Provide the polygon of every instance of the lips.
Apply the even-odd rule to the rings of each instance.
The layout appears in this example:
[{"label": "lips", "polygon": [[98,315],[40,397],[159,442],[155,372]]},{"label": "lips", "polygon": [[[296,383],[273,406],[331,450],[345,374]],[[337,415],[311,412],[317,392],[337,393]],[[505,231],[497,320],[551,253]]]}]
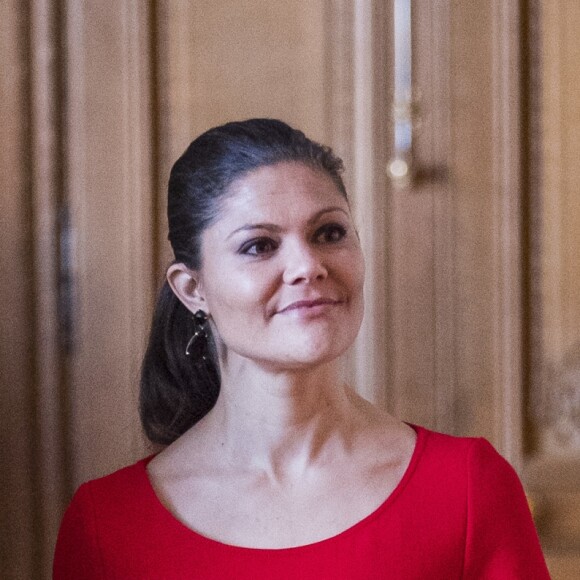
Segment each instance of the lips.
[{"label": "lips", "polygon": [[296,310],[302,309],[306,311],[313,308],[324,305],[333,305],[340,304],[342,301],[329,298],[317,298],[319,299],[307,300],[302,300],[294,302],[290,304],[277,312],[280,313],[284,313]]}]

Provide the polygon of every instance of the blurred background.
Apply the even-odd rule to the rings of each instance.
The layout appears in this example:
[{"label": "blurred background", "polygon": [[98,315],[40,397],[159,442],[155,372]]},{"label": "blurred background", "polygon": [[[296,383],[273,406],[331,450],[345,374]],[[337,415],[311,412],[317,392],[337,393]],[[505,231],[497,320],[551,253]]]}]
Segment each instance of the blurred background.
[{"label": "blurred background", "polygon": [[0,435],[0,577],[5,578],[49,578],[55,538],[62,513],[79,483],[123,466],[151,452],[141,434],[137,412],[138,376],[154,299],[171,258],[166,240],[165,191],[170,165],[198,133],[224,121],[259,116],[279,117],[336,150],[345,159],[347,183],[367,258],[366,313],[361,336],[347,358],[344,372],[362,394],[404,419],[451,434],[486,436],[520,472],[554,579],[579,578],[580,563],[580,35],[580,3],[575,0],[412,0],[368,0],[147,0],[1,0],[0,5]]}]

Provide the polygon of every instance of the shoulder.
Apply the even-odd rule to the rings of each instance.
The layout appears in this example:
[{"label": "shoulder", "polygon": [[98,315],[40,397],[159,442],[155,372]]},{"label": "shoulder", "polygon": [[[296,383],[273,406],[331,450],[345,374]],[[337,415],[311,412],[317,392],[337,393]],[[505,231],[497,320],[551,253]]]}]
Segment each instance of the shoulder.
[{"label": "shoulder", "polygon": [[493,500],[498,501],[504,496],[523,495],[523,490],[515,470],[486,439],[482,438],[453,436],[429,430],[422,427],[413,426],[418,433],[417,444],[414,457],[416,475],[419,483],[429,482],[429,489],[440,488],[446,493],[451,490],[463,497],[467,505],[476,495],[479,501]]},{"label": "shoulder", "polygon": [[99,521],[111,514],[119,516],[124,512],[132,510],[135,506],[146,504],[150,488],[145,467],[152,457],[147,457],[105,476],[91,480],[80,485],[73,497],[65,515],[63,524],[72,517],[77,521],[84,520],[85,524],[92,521],[94,526]]},{"label": "shoulder", "polygon": [[151,455],[136,462],[128,466],[124,467],[109,474],[89,481],[84,483],[79,487],[79,491],[85,492],[88,490],[93,493],[109,492],[115,490],[121,492],[128,490],[134,489],[144,483],[147,477],[146,472],[146,465],[153,459],[154,455]]},{"label": "shoulder", "polygon": [[435,431],[416,425],[411,425],[417,433],[417,442],[416,455],[420,456],[423,463],[440,467],[452,465],[467,472],[474,457],[476,461],[482,460],[494,463],[498,461],[505,461],[487,440],[483,438],[454,436]]},{"label": "shoulder", "polygon": [[146,466],[153,456],[150,456],[109,474],[86,482],[80,485],[75,494],[71,503],[72,506],[77,502],[86,502],[89,498],[93,501],[99,501],[99,505],[109,500],[117,503],[120,499],[128,500],[134,498],[147,488],[147,477]]},{"label": "shoulder", "polygon": [[141,503],[144,496],[146,497],[147,481],[145,469],[148,458],[103,477],[82,484],[78,489],[64,515],[58,535],[53,566],[53,577],[58,579],[79,578],[96,578],[107,577],[104,572],[103,545],[109,537],[121,546],[123,537],[114,531],[128,527],[126,523],[135,519],[126,515],[131,512],[139,514],[143,510],[135,510],[136,503]]},{"label": "shoulder", "polygon": [[422,446],[427,453],[436,455],[439,459],[447,457],[462,461],[468,466],[473,463],[491,468],[501,468],[507,466],[509,467],[509,463],[505,460],[489,441],[482,437],[467,437],[451,435],[435,431],[416,425],[412,425],[418,435],[418,445]]},{"label": "shoulder", "polygon": [[457,437],[423,429],[424,435],[426,456],[440,468],[453,465],[464,473],[467,492],[472,500],[476,495],[480,501],[491,500],[498,501],[504,496],[510,497],[523,495],[523,488],[516,472],[509,462],[485,438],[477,437]]},{"label": "shoulder", "polygon": [[[522,484],[515,470],[488,441],[482,438],[464,438],[450,436],[420,429],[419,441],[424,441],[424,464],[428,477],[421,478],[421,482],[429,481],[430,499],[436,496],[439,489],[442,503],[452,496],[460,497],[464,522],[464,570],[466,577],[549,578]],[[432,486],[434,481],[438,482],[439,486]],[[452,513],[451,508],[444,513]]]},{"label": "shoulder", "polygon": [[451,489],[463,492],[468,510],[483,512],[486,507],[497,507],[501,505],[511,505],[515,502],[520,506],[526,507],[524,491],[517,473],[507,460],[484,438],[460,437],[443,434],[421,427],[413,426],[418,433],[417,446],[415,453],[415,467],[421,483],[429,480],[431,489],[437,484],[447,491]]}]

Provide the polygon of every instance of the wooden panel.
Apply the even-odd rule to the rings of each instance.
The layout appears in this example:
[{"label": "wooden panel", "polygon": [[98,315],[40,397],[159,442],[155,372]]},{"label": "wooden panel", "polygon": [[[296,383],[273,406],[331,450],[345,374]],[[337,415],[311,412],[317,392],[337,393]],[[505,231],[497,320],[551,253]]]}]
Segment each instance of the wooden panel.
[{"label": "wooden panel", "polygon": [[[350,13],[351,30],[341,37],[341,41],[351,46],[352,57],[340,65],[347,68],[352,62],[352,71],[343,72],[342,76],[350,76],[350,100],[342,99],[351,106],[347,117],[350,131],[345,136],[350,143],[346,148],[351,154],[347,168],[354,218],[358,228],[366,265],[364,294],[365,312],[359,335],[346,362],[350,367],[350,381],[360,394],[377,404],[386,405],[387,394],[384,388],[386,381],[387,342],[384,330],[386,317],[385,282],[385,214],[386,200],[383,187],[384,181],[376,170],[384,148],[379,136],[382,129],[380,104],[385,91],[385,84],[376,84],[375,72],[380,65],[388,62],[389,51],[381,52],[380,47],[389,47],[387,39],[381,35],[389,9],[379,10],[373,2],[366,0],[354,4]],[[330,118],[338,118],[348,112],[333,111]],[[340,52],[333,52],[328,57],[339,58]]]},{"label": "wooden panel", "polygon": [[6,310],[1,317],[3,342],[0,354],[2,392],[1,411],[3,454],[0,459],[4,505],[0,507],[2,527],[1,540],[1,575],[6,578],[49,577],[56,531],[67,499],[66,449],[63,423],[64,393],[62,358],[59,351],[58,272],[58,211],[62,181],[60,147],[59,38],[55,3],[50,0],[37,0],[25,3],[2,4],[3,70],[8,72],[2,78],[2,122],[4,145],[2,149],[2,190],[1,266],[4,276],[0,303]]},{"label": "wooden panel", "polygon": [[65,429],[66,405],[63,346],[64,342],[62,310],[60,300],[63,296],[59,291],[60,277],[60,240],[63,200],[64,202],[61,130],[62,102],[62,55],[56,3],[50,0],[36,0],[30,4],[30,116],[32,223],[35,336],[35,370],[36,452],[34,469],[37,474],[35,490],[39,508],[35,518],[39,572],[35,576],[48,575],[60,520],[70,490]]},{"label": "wooden panel", "polygon": [[531,120],[535,130],[532,136],[537,142],[530,178],[531,195],[535,196],[530,211],[531,226],[529,244],[531,269],[529,310],[532,351],[528,416],[529,435],[527,443],[526,482],[535,505],[541,539],[548,552],[548,562],[555,578],[572,578],[571,571],[580,569],[580,355],[580,302],[578,289],[580,282],[580,197],[576,188],[580,172],[577,161],[580,153],[580,119],[577,87],[580,80],[577,63],[580,56],[580,44],[576,32],[580,22],[580,6],[571,0],[564,2],[537,2],[539,19],[529,41],[538,47],[538,57],[532,64],[533,83],[531,89],[537,98],[536,105],[531,111]]},{"label": "wooden panel", "polygon": [[460,434],[486,436],[517,467],[520,461],[522,420],[520,402],[522,390],[521,361],[521,285],[520,172],[519,37],[520,17],[518,5],[494,1],[474,3],[451,3],[451,183],[453,190],[453,259],[455,394],[454,400],[455,432]]},{"label": "wooden panel", "polygon": [[28,28],[27,15],[18,1],[0,2],[0,59],[3,73],[0,77],[0,124],[3,142],[0,148],[0,269],[2,276],[0,287],[0,382],[0,435],[2,443],[0,447],[0,483],[2,490],[0,501],[0,575],[5,578],[31,578],[37,570],[31,548],[35,548],[34,517],[35,513],[33,460],[34,456],[34,437],[33,346],[34,327],[32,314],[31,261],[30,255],[31,243],[28,132],[28,77],[30,70],[27,60]]},{"label": "wooden panel", "polygon": [[539,384],[536,411],[539,447],[548,453],[580,453],[580,422],[577,417],[580,406],[580,279],[580,198],[577,187],[580,171],[577,161],[580,154],[580,99],[576,88],[580,82],[580,76],[577,64],[580,57],[580,44],[577,40],[576,28],[580,23],[580,5],[574,2],[555,4],[544,6],[542,27],[543,57],[542,63],[543,69],[542,102],[543,184],[541,192],[541,213],[538,217],[541,279],[538,283],[540,304],[535,307],[541,314],[541,369],[543,384]]},{"label": "wooden panel", "polygon": [[454,209],[454,258],[457,275],[455,279],[456,377],[456,428],[459,433],[484,435],[493,441],[495,420],[493,395],[494,387],[493,361],[494,323],[493,301],[494,293],[494,257],[489,235],[494,229],[493,195],[495,182],[493,174],[493,101],[490,89],[493,85],[492,54],[492,15],[489,2],[455,3],[452,12],[452,62],[451,66],[452,100],[452,118]]},{"label": "wooden panel", "polygon": [[192,138],[207,128],[223,122],[257,116],[279,117],[302,128],[316,138],[324,140],[324,86],[321,74],[324,69],[323,2],[319,0],[299,4],[278,0],[256,0],[248,2],[200,0],[193,3],[181,0],[168,3],[166,9],[170,47],[169,61],[171,93],[171,122],[170,133],[175,143],[173,158],[182,152]]},{"label": "wooden panel", "polygon": [[449,45],[449,6],[445,1],[436,7],[432,1],[412,3],[412,71],[414,92],[413,179],[408,187],[391,187],[389,193],[389,307],[391,313],[389,331],[394,354],[391,361],[391,388],[393,392],[393,412],[407,420],[446,431],[454,431],[453,401],[454,392],[453,341],[453,309],[451,235],[453,190],[447,179],[450,151]]},{"label": "wooden panel", "polygon": [[328,18],[326,26],[328,94],[326,100],[326,119],[329,142],[343,157],[346,166],[345,181],[366,262],[365,295],[365,313],[360,333],[353,347],[344,358],[344,378],[369,400],[384,407],[389,406],[389,392],[386,388],[389,356],[385,330],[387,325],[386,277],[386,215],[385,176],[382,169],[386,155],[385,124],[388,120],[388,112],[384,109],[390,84],[383,71],[389,66],[391,49],[388,34],[384,33],[391,14],[390,4],[365,0],[354,3],[344,0],[333,2],[326,2]]},{"label": "wooden panel", "polygon": [[67,8],[68,116],[66,130],[67,177],[75,253],[71,265],[78,283],[75,291],[73,348],[70,360],[70,406],[74,484],[104,474],[135,459],[144,452],[137,416],[138,375],[148,327],[152,295],[153,250],[155,234],[152,230],[151,135],[149,40],[148,35],[149,15],[145,4],[137,1],[126,0],[122,2],[70,2]]}]

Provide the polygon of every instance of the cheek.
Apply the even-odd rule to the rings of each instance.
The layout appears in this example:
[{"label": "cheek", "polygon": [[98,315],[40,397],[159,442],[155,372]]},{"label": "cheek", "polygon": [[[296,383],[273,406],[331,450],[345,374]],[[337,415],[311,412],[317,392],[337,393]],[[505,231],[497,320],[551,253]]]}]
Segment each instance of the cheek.
[{"label": "cheek", "polygon": [[365,262],[362,252],[359,252],[359,255],[353,267],[353,277],[356,282],[361,288],[364,286],[365,274],[366,269]]},{"label": "cheek", "polygon": [[341,267],[344,278],[349,286],[353,291],[362,293],[365,279],[365,261],[361,250],[357,248],[344,257],[341,262]]},{"label": "cheek", "polygon": [[206,299],[210,313],[220,326],[226,325],[231,327],[233,322],[250,316],[254,318],[264,309],[270,290],[268,283],[268,277],[245,270],[238,270],[224,266],[221,271],[228,274],[214,274],[211,285],[206,285]]}]

